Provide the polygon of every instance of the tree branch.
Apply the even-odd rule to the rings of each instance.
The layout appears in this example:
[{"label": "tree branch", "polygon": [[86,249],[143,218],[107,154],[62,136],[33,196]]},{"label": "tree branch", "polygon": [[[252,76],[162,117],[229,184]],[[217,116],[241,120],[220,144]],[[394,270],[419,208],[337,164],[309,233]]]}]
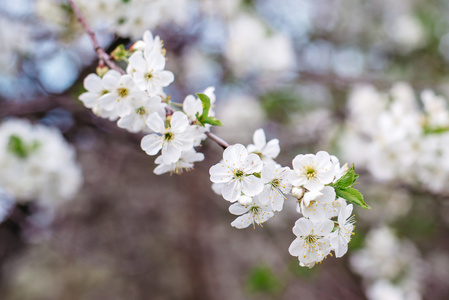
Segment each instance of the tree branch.
[{"label": "tree branch", "polygon": [[230,146],[228,143],[216,135],[210,132],[211,131],[206,131],[206,133],[205,133],[209,138],[215,142],[224,149],[225,149]]},{"label": "tree branch", "polygon": [[100,46],[95,34],[87,23],[85,19],[78,8],[75,4],[73,0],[67,0],[69,4],[72,8],[74,13],[86,32],[89,36],[92,41],[95,50],[100,60],[100,64],[104,63],[109,67],[121,73],[122,75],[125,74],[124,70],[122,69],[113,62],[110,57],[102,47]]}]

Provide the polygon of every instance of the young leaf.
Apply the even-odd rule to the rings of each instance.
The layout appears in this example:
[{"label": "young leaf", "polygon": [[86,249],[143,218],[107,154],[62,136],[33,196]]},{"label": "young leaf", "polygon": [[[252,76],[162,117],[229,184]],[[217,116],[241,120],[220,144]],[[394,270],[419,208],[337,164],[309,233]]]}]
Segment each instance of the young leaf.
[{"label": "young leaf", "polygon": [[208,117],[203,120],[204,125],[205,124],[209,124],[215,126],[223,126],[222,122],[218,119],[214,117]]},{"label": "young leaf", "polygon": [[335,183],[335,185],[342,188],[346,188],[352,186],[355,181],[354,178],[356,174],[355,175],[354,169],[354,165],[352,165],[350,169]]},{"label": "young leaf", "polygon": [[336,195],[352,203],[360,206],[363,208],[367,209],[371,209],[364,201],[363,196],[359,191],[354,188],[351,187],[347,188],[341,188],[337,186],[335,188]]},{"label": "young leaf", "polygon": [[202,102],[203,110],[201,115],[200,116],[197,112],[196,117],[199,123],[203,126],[206,124],[209,124],[215,126],[223,126],[222,122],[218,119],[209,115],[209,113],[211,105],[210,100],[208,96],[204,94],[198,93],[197,95],[201,101]]},{"label": "young leaf", "polygon": [[208,116],[211,105],[209,97],[207,95],[199,93],[197,93],[197,95],[201,101],[203,106],[203,111],[201,117],[203,119],[207,118]]}]

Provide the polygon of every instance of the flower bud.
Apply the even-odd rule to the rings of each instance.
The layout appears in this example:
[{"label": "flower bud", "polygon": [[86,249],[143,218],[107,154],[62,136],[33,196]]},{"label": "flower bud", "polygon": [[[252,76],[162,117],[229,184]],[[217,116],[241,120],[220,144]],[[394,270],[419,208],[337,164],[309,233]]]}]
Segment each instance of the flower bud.
[{"label": "flower bud", "polygon": [[103,77],[109,70],[110,69],[106,66],[102,66],[98,65],[96,69],[96,72],[98,76]]},{"label": "flower bud", "polygon": [[135,51],[141,51],[145,50],[146,45],[145,42],[144,42],[140,40],[140,41],[135,42],[130,48],[130,50],[134,52]]},{"label": "flower bud", "polygon": [[252,203],[252,198],[248,196],[244,195],[243,195],[239,197],[238,201],[240,205],[245,206],[246,206]]},{"label": "flower bud", "polygon": [[302,188],[297,187],[293,187],[292,192],[293,193],[291,193],[293,197],[297,198],[298,200],[302,198],[304,193],[304,189]]}]

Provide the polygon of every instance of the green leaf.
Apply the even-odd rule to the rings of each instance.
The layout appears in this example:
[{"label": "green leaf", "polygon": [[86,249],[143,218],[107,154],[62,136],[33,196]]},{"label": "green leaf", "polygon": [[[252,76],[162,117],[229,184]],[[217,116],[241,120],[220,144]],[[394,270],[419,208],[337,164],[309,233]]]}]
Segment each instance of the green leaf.
[{"label": "green leaf", "polygon": [[354,165],[352,165],[352,166],[335,184],[335,185],[342,188],[346,188],[351,186],[353,185],[355,181],[354,178],[356,174],[355,175],[354,169]]},{"label": "green leaf", "polygon": [[364,202],[363,195],[356,189],[351,187],[347,188],[343,188],[336,186],[335,185],[335,189],[337,196],[342,198],[352,203],[360,206],[363,208],[368,209],[372,209]]},{"label": "green leaf", "polygon": [[9,137],[8,146],[8,150],[15,155],[20,158],[24,159],[28,157],[30,153],[31,153],[37,150],[41,145],[39,141],[34,141],[30,144],[28,144],[24,143],[20,137],[16,135],[12,135]]},{"label": "green leaf", "polygon": [[28,156],[28,152],[23,142],[19,137],[15,135],[11,135],[9,139],[8,146],[8,150],[13,153],[20,158],[25,158]]},{"label": "green leaf", "polygon": [[215,126],[223,126],[222,122],[218,119],[214,117],[205,117],[207,118],[203,119],[203,124],[209,124]]},{"label": "green leaf", "polygon": [[203,119],[208,117],[209,111],[211,106],[210,99],[207,95],[199,93],[197,93],[197,95],[201,101],[203,106],[203,111],[201,116]]},{"label": "green leaf", "polygon": [[211,104],[210,100],[208,96],[204,94],[198,93],[197,95],[201,101],[202,102],[203,110],[201,115],[200,116],[197,112],[196,117],[199,123],[203,126],[206,124],[209,124],[215,126],[223,126],[222,122],[218,119],[214,117],[210,116],[208,116],[210,110]]}]

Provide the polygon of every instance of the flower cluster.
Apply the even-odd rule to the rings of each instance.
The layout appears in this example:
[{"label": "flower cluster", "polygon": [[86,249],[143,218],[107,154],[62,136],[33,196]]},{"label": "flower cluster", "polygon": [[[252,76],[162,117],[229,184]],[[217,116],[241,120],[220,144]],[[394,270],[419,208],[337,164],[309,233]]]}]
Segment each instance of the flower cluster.
[{"label": "flower cluster", "polygon": [[[213,183],[213,189],[226,200],[231,202],[230,212],[238,216],[231,226],[238,228],[245,228],[251,225],[261,225],[283,209],[285,200],[289,197],[297,201],[302,218],[297,221],[293,230],[297,237],[290,247],[290,254],[299,257],[300,265],[311,267],[325,257],[333,250],[338,258],[345,254],[354,228],[352,214],[353,205],[346,205],[346,200],[367,208],[362,196],[353,186],[358,177],[353,168],[341,167],[338,159],[321,150],[316,154],[297,155],[292,162],[293,169],[279,165],[275,160],[280,153],[279,140],[274,139],[267,142],[264,131],[260,129],[254,133],[252,144],[246,147],[240,144],[230,146],[214,138],[224,149],[223,160],[210,168],[210,178]],[[195,147],[199,146],[207,136],[212,125],[223,125],[215,116],[213,106],[215,101],[214,88],[208,88],[201,94],[187,96],[182,104],[173,102],[163,91],[174,79],[173,73],[165,70],[165,52],[162,41],[147,31],[142,40],[135,42],[128,51],[122,45],[115,49],[112,58],[129,61],[126,71],[121,73],[115,70],[109,70],[102,76],[91,74],[83,82],[87,92],[80,95],[80,100],[98,115],[113,120],[118,120],[117,125],[131,132],[142,132],[146,134],[141,141],[141,148],[149,155],[161,154],[156,158],[154,174],[173,173],[180,173],[193,167],[193,163],[204,159],[204,154],[195,152]]]},{"label": "flower cluster", "polygon": [[260,129],[255,132],[253,137],[254,143],[246,147],[240,144],[233,145],[224,150],[222,161],[210,168],[210,179],[213,183],[213,190],[218,194],[222,195],[224,199],[233,203],[228,210],[233,214],[240,216],[230,224],[239,229],[257,225],[261,225],[282,210],[286,199],[298,202],[298,211],[303,215],[295,224],[293,232],[297,237],[290,246],[289,251],[291,255],[298,257],[301,266],[313,267],[316,263],[321,261],[333,250],[338,258],[342,256],[347,252],[348,246],[354,227],[354,219],[351,215],[353,208],[352,204],[347,205],[346,200],[367,208],[360,193],[353,186],[358,176],[354,172],[353,168],[349,168],[345,165],[341,167],[338,159],[334,156],[330,156],[327,152],[321,151],[316,154],[297,155],[292,162],[293,169],[279,165],[275,160],[280,152],[279,142],[276,138],[267,143],[264,131]]},{"label": "flower cluster", "polygon": [[10,119],[0,124],[0,189],[3,189],[5,194],[12,196],[18,202],[24,202],[32,200],[37,200],[44,204],[56,204],[64,200],[71,199],[79,189],[82,181],[81,171],[75,160],[75,150],[68,145],[58,130],[41,125],[33,125],[25,120],[15,119]]},{"label": "flower cluster", "polygon": [[[215,101],[214,88],[210,87],[197,97],[190,95],[186,97],[182,104],[172,102],[169,96],[165,94],[163,89],[175,80],[172,72],[165,70],[165,52],[162,41],[158,36],[154,37],[151,32],[146,31],[142,40],[136,41],[129,50],[122,50],[129,62],[124,75],[115,70],[109,70],[102,76],[95,74],[89,74],[84,81],[84,86],[87,91],[80,96],[80,100],[97,115],[112,120],[116,120],[119,127],[134,133],[140,132],[146,133],[141,142],[141,148],[149,155],[161,154],[156,160],[157,166],[154,171],[157,175],[168,172],[180,173],[193,167],[193,163],[204,159],[204,155],[195,151],[194,147],[198,147],[206,137],[205,132],[210,129],[211,124],[221,124],[214,116],[213,105]],[[182,106],[182,110],[176,111],[178,106]]]},{"label": "flower cluster", "polygon": [[446,146],[449,142],[449,112],[446,101],[443,97],[435,95],[432,91],[426,90],[421,93],[421,103],[418,102],[412,89],[408,84],[400,83],[394,85],[388,94],[381,93],[371,86],[362,86],[355,88],[350,97],[348,105],[350,115],[342,141],[343,152],[359,165],[364,165],[379,180],[390,180],[399,179],[409,184],[422,185],[435,192],[447,191],[447,182],[449,178],[449,152]]}]

